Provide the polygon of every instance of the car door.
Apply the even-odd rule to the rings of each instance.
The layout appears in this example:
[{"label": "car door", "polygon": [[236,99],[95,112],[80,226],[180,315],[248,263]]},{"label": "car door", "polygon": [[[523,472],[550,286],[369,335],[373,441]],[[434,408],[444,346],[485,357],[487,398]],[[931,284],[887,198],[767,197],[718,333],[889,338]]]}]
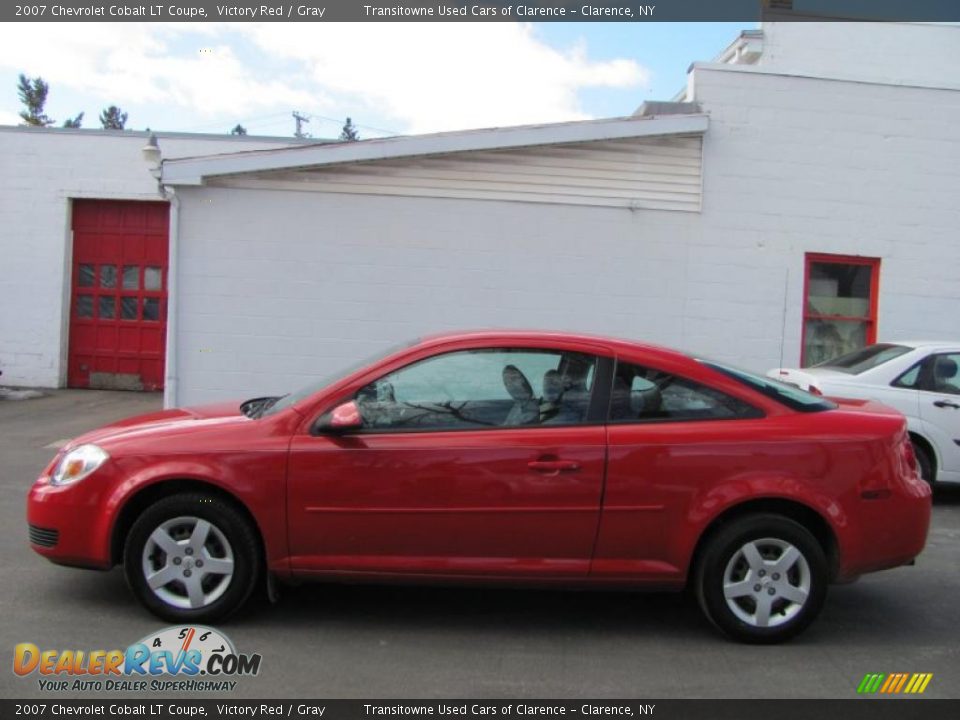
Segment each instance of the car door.
[{"label": "car door", "polygon": [[932,354],[924,363],[920,372],[920,413],[929,434],[937,446],[940,464],[937,475],[941,479],[960,479],[960,352],[945,352]]},{"label": "car door", "polygon": [[612,362],[592,355],[554,350],[513,348],[481,348],[444,353],[422,360],[382,377],[341,400],[355,400],[362,417],[363,429],[347,434],[304,434],[292,440],[288,480],[289,536],[293,569],[300,572],[494,576],[578,576],[586,574],[596,534],[603,483],[606,445],[597,379]]}]

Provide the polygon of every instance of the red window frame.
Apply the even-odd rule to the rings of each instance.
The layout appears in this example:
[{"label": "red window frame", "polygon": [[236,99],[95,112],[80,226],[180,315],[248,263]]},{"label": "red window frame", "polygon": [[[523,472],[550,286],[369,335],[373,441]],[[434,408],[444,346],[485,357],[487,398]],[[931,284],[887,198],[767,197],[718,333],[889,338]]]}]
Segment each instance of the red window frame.
[{"label": "red window frame", "polygon": [[[879,293],[879,284],[880,258],[820,253],[805,253],[801,332],[801,367],[806,367],[806,329],[808,320],[835,320],[861,322],[866,323],[866,341],[868,345],[876,343]],[[871,268],[870,281],[870,294],[868,306],[868,316],[855,316],[827,315],[808,311],[808,298],[811,267],[812,263],[867,266]]]}]

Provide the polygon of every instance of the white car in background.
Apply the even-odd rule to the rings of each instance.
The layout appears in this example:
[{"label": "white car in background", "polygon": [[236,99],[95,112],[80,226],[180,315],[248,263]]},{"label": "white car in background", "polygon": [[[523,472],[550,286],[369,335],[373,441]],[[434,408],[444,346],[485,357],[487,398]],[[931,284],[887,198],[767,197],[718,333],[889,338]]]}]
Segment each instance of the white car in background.
[{"label": "white car in background", "polygon": [[814,393],[832,397],[875,400],[897,409],[905,415],[922,476],[929,482],[960,482],[960,342],[954,343],[924,341],[879,343],[807,368],[799,369],[779,368],[769,371],[766,375]]}]

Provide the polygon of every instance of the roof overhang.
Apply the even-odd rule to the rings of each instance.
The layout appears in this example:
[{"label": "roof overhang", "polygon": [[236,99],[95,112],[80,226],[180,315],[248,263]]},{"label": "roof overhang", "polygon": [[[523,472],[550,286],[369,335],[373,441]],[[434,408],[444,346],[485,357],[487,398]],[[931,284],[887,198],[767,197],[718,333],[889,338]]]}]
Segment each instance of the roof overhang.
[{"label": "roof overhang", "polygon": [[163,161],[161,182],[165,185],[202,185],[207,178],[232,175],[325,166],[347,163],[464,152],[673,135],[692,135],[705,133],[710,119],[704,114],[634,117],[488,129],[321,144],[169,160]]}]

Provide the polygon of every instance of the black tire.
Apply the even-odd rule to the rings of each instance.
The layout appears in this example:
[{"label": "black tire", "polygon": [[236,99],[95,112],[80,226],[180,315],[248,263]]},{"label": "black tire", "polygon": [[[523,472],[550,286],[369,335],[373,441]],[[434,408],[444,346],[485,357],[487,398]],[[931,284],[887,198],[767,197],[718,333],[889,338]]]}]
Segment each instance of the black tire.
[{"label": "black tire", "polygon": [[[124,550],[124,570],[128,583],[142,604],[155,615],[170,622],[211,622],[223,619],[243,606],[258,583],[262,571],[258,536],[248,520],[234,505],[214,495],[189,492],[166,497],[149,506],[135,521],[126,539]],[[190,530],[202,525],[201,520],[211,525],[201,550],[197,552],[184,546],[194,537]],[[175,576],[156,591],[150,587],[147,578],[148,566]],[[167,537],[163,541],[180,538],[178,549],[167,554],[154,539],[154,532],[162,528]],[[199,585],[202,601],[194,606],[179,606],[174,603],[192,603],[187,586],[188,581],[195,590]],[[230,575],[202,569],[204,557],[208,568],[219,562],[221,570],[232,559],[232,571]]]},{"label": "black tire", "polygon": [[[799,634],[818,616],[825,600],[829,576],[826,558],[822,547],[807,529],[793,520],[774,514],[757,514],[743,517],[723,526],[709,538],[694,570],[694,588],[701,608],[709,620],[729,637],[742,642],[764,644],[782,642]],[[799,558],[782,573],[771,564],[783,556],[789,546],[799,552]],[[727,579],[732,583],[743,583],[746,592],[728,602],[723,588]],[[759,551],[760,570],[748,563],[746,549],[749,542]],[[806,594],[802,603],[795,600],[805,589]],[[767,608],[767,625],[763,624],[763,608]]]},{"label": "black tire", "polygon": [[933,461],[928,451],[921,445],[915,441],[911,440],[912,445],[918,468],[922,479],[932,487],[935,483],[935,473]]}]

